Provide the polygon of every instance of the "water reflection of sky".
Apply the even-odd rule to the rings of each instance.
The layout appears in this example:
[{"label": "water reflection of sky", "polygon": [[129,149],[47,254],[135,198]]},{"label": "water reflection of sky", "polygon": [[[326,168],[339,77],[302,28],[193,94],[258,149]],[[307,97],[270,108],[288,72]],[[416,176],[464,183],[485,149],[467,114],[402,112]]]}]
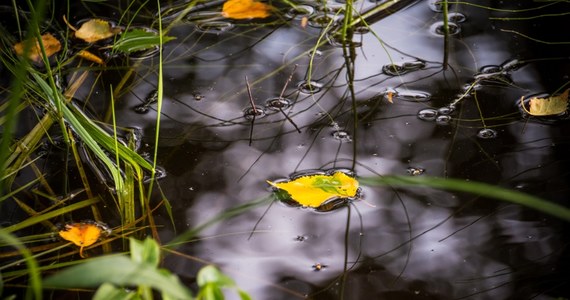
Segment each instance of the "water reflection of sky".
[{"label": "water reflection of sky", "polygon": [[[265,180],[283,177],[298,170],[349,166],[356,155],[356,171],[361,176],[380,174],[404,174],[409,167],[424,168],[427,175],[470,178],[536,193],[547,198],[556,197],[541,188],[549,187],[560,193],[563,180],[553,180],[553,176],[562,173],[552,145],[566,138],[561,126],[523,121],[520,116],[480,122],[481,113],[488,118],[518,112],[516,101],[520,96],[544,91],[545,87],[536,78],[541,74],[533,62],[508,73],[514,84],[510,86],[485,81],[477,86],[477,99],[468,96],[445,123],[421,120],[416,115],[422,108],[443,108],[463,93],[481,67],[500,64],[515,58],[511,36],[501,32],[487,19],[489,11],[462,6],[458,9],[467,16],[460,34],[450,40],[449,68],[442,73],[442,38],[429,32],[430,25],[442,18],[421,2],[372,26],[386,44],[382,45],[371,33],[362,36],[363,47],[358,48],[355,68],[358,109],[364,119],[354,134],[341,49],[324,45],[312,68],[311,78],[324,84],[323,90],[313,95],[297,93],[295,83],[308,79],[309,57],[306,53],[314,45],[316,29],[284,26],[271,33],[266,29],[235,28],[219,35],[196,33],[191,25],[179,27],[174,32],[182,43],[172,47],[166,67],[166,82],[161,155],[168,176],[160,184],[173,206],[178,230],[190,228],[208,220],[218,213],[269,193]],[[563,241],[555,220],[514,206],[472,196],[425,189],[398,190],[363,187],[365,203],[357,200],[351,209],[349,235],[346,243],[347,208],[330,213],[316,213],[275,203],[267,212],[261,208],[208,228],[201,235],[204,239],[182,247],[188,254],[216,263],[257,299],[287,299],[308,294],[325,299],[339,298],[345,255],[351,270],[345,279],[345,292],[349,299],[402,299],[415,297],[435,299],[503,299],[518,295],[524,297],[540,290],[521,288],[525,283],[520,279],[536,276],[529,264],[542,271],[558,262]],[[278,96],[295,64],[299,64],[284,94],[295,104],[284,111],[303,132],[297,133],[293,124],[276,110],[255,121],[252,142],[249,146],[250,122],[243,118],[243,110],[250,106],[244,82],[247,74],[258,107],[263,107],[265,99]],[[382,74],[382,68],[385,64],[424,61],[425,67],[399,77]],[[381,96],[388,88],[402,92],[427,92],[432,99],[395,99],[392,105]],[[183,276],[192,277],[197,267],[188,261],[170,257],[168,265]],[[497,131],[499,138],[491,141],[478,139],[476,133],[486,125]],[[351,142],[334,139],[333,132],[343,129],[352,136]],[[140,124],[141,115],[134,119],[125,116],[124,123]],[[251,229],[264,215],[253,237],[248,239]],[[267,38],[252,47],[253,41],[268,34]],[[325,266],[321,271],[314,271],[317,262]],[[164,236],[174,236],[170,230],[163,229]]]}]

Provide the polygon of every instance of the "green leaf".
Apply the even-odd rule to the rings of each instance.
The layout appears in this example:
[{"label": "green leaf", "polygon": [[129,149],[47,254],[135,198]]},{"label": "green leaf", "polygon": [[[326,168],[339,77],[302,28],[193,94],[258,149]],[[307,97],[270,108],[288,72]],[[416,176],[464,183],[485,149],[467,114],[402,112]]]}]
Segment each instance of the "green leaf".
[{"label": "green leaf", "polygon": [[139,241],[133,238],[129,238],[130,245],[131,260],[137,263],[144,263],[148,264],[152,266],[158,267],[160,260],[160,248],[156,241],[152,239],[147,237],[143,242]]},{"label": "green leaf", "polygon": [[123,288],[119,288],[109,283],[103,283],[97,290],[92,300],[129,300],[135,298],[136,294],[128,291]]},{"label": "green leaf", "polygon": [[47,278],[44,282],[45,287],[66,289],[73,288],[92,288],[97,287],[105,283],[109,283],[119,286],[148,286],[178,299],[192,299],[190,291],[184,286],[180,282],[176,276],[172,275],[145,263],[138,263],[131,260],[125,256],[104,256],[89,260],[83,263],[67,269]]},{"label": "green leaf", "polygon": [[221,287],[234,287],[235,285],[234,281],[230,278],[221,272],[216,267],[212,265],[207,265],[209,266],[204,267],[198,272],[197,279],[198,287],[202,287],[208,284],[215,284]]},{"label": "green leaf", "polygon": [[[160,36],[158,33],[141,29],[133,29],[122,34],[118,41],[117,40],[113,46],[113,50],[114,49],[121,52],[128,53],[145,50],[155,47],[160,44]],[[171,40],[175,39],[175,37],[167,36],[162,36],[162,42],[163,44]]]}]

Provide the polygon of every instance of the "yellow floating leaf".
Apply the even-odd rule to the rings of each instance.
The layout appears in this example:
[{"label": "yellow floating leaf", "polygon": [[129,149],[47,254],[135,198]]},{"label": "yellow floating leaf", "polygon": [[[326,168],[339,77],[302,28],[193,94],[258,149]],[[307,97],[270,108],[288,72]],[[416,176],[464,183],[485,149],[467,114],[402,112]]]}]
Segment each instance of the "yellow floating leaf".
[{"label": "yellow floating leaf", "polygon": [[241,19],[264,18],[270,16],[271,6],[261,2],[252,0],[228,0],[223,4],[222,11],[222,15],[227,18],[236,19]]},{"label": "yellow floating leaf", "polygon": [[91,43],[111,37],[121,30],[118,28],[113,28],[109,22],[104,20],[98,19],[91,19],[81,25],[79,29],[75,33],[75,37],[83,40],[89,43]]},{"label": "yellow floating leaf", "polygon": [[332,175],[313,175],[303,176],[291,181],[274,183],[275,182],[267,181],[270,185],[288,192],[293,200],[304,206],[318,208],[324,203],[333,198],[347,198],[356,197],[359,185],[357,180],[342,172],[336,172]]},{"label": "yellow floating leaf", "polygon": [[66,240],[71,242],[80,247],[80,256],[83,257],[83,248],[91,245],[98,241],[101,236],[107,234],[106,230],[107,230],[104,226],[94,222],[81,222],[77,223],[72,223],[66,224],[63,230],[59,231],[60,237]]},{"label": "yellow floating leaf", "polygon": [[[61,50],[61,45],[60,41],[51,34],[47,33],[41,36],[41,40],[43,45],[46,52],[47,57],[50,57]],[[37,63],[41,61],[42,53],[40,45],[38,40],[34,37],[35,44],[30,47],[28,54],[28,58],[33,61]],[[13,48],[17,55],[22,56],[24,55],[24,51],[25,45],[28,41],[28,40],[14,44]]]},{"label": "yellow floating leaf", "polygon": [[522,106],[525,111],[529,114],[535,116],[544,116],[557,115],[563,113],[567,110],[568,104],[568,98],[570,89],[567,89],[565,92],[559,95],[546,98],[542,98],[534,97],[529,100],[530,109],[527,110],[523,102]]}]

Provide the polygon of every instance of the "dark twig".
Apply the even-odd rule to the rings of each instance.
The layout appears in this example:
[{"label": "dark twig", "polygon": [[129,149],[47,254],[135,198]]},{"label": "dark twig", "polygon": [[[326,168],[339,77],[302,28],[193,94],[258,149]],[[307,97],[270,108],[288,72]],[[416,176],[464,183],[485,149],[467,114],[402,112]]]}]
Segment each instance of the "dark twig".
[{"label": "dark twig", "polygon": [[[292,78],[296,69],[298,65],[296,63],[290,75],[285,83],[279,96],[279,100],[283,99],[283,96],[286,89],[288,85],[292,80]],[[278,107],[279,110],[283,115],[295,128],[299,133],[303,133],[302,132],[299,128],[289,116],[283,111],[281,107]]]},{"label": "dark twig", "polygon": [[247,75],[245,75],[245,79],[248,95],[252,109],[252,117],[250,126],[249,141],[249,146],[251,146],[253,137],[253,131],[255,119],[258,113],[257,109],[254,102],[253,96],[251,91],[251,87],[249,83]]}]

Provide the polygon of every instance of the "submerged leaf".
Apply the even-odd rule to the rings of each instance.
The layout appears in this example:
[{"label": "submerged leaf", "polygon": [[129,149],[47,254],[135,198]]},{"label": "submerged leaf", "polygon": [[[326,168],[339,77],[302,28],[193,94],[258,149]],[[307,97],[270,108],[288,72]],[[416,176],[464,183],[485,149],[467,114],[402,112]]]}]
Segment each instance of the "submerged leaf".
[{"label": "submerged leaf", "polygon": [[[547,98],[542,98],[534,97],[529,100],[530,108],[527,112],[531,115],[536,116],[542,116],[557,115],[563,113],[567,110],[568,102],[568,97],[570,89],[568,89],[563,93],[556,96],[551,96]],[[523,104],[523,108],[526,109]]]},{"label": "submerged leaf", "polygon": [[[61,42],[50,33],[46,33],[41,36],[41,40],[45,50],[48,58],[61,50]],[[29,59],[37,63],[41,61],[42,51],[38,40],[35,38],[32,40],[35,41],[34,45],[31,45],[27,55]],[[14,44],[13,48],[17,55],[22,56],[24,55],[25,44],[29,42],[29,40],[27,40]]]},{"label": "submerged leaf", "polygon": [[[155,47],[160,44],[160,37],[158,33],[141,29],[134,29],[129,31],[122,34],[119,40],[113,45],[113,49],[126,53],[128,53],[145,50]],[[175,39],[175,37],[167,36],[162,36],[162,42],[165,43],[171,40]]]},{"label": "submerged leaf", "polygon": [[119,30],[121,29],[112,27],[110,23],[107,21],[99,19],[92,19],[82,24],[80,28],[75,32],[75,37],[76,37],[90,43],[96,42],[110,37],[121,31]]},{"label": "submerged leaf", "polygon": [[288,192],[293,200],[304,206],[317,208],[332,198],[347,198],[356,197],[358,190],[359,184],[357,180],[342,172],[336,172],[332,175],[315,175],[303,176],[291,181],[274,183],[275,182],[267,181],[270,185]]},{"label": "submerged leaf", "polygon": [[229,0],[223,4],[222,15],[227,18],[236,19],[241,19],[264,18],[270,16],[271,6],[261,2],[252,0]]}]

